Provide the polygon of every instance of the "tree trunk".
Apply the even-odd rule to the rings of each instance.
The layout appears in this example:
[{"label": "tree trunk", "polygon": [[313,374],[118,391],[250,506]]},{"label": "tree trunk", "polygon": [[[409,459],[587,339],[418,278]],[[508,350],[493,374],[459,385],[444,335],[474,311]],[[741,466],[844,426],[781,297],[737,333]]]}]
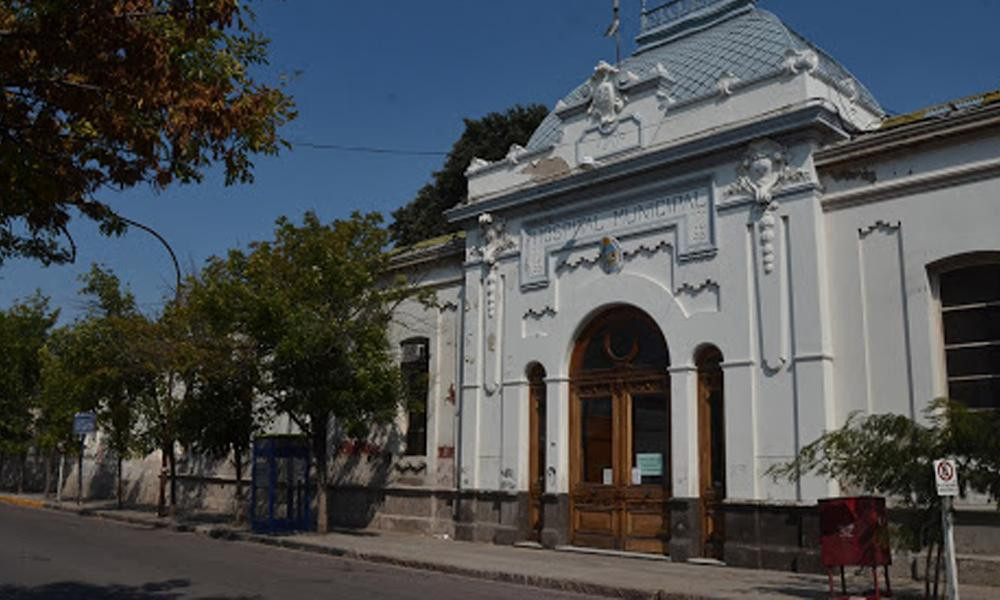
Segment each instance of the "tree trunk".
[{"label": "tree trunk", "polygon": [[123,470],[123,460],[121,452],[116,452],[117,472],[116,478],[117,480],[117,505],[119,509],[123,508],[124,504]]},{"label": "tree trunk", "polygon": [[924,581],[925,600],[931,600],[931,572],[930,570],[934,548],[934,544],[932,541],[927,548],[925,558]]},{"label": "tree trunk", "polygon": [[45,454],[44,467],[45,473],[43,497],[48,498],[51,492],[52,476],[52,462],[53,454],[51,450]]},{"label": "tree trunk", "polygon": [[943,543],[939,543],[937,547],[934,572],[933,596],[935,600],[939,599],[939,586],[942,563],[942,557]]},{"label": "tree trunk", "polygon": [[19,470],[17,484],[17,494],[23,494],[25,485],[25,475],[27,459],[27,451],[20,454]]},{"label": "tree trunk", "polygon": [[167,464],[167,451],[165,447],[161,447],[161,465],[159,483],[159,489],[157,513],[159,517],[164,517],[167,515],[166,508],[166,486]]},{"label": "tree trunk", "polygon": [[316,532],[321,533],[327,533],[329,529],[329,520],[327,502],[328,471],[327,466],[327,419],[324,415],[318,418],[311,417],[311,425],[313,429],[313,449],[316,465],[316,511],[317,525]]},{"label": "tree trunk", "polygon": [[233,448],[233,456],[236,479],[235,502],[234,512],[235,522],[239,524],[244,522],[245,506],[243,492],[243,483],[242,479],[243,473],[243,451],[239,446]]},{"label": "tree trunk", "polygon": [[176,516],[177,512],[177,496],[176,473],[176,457],[174,451],[173,444],[170,444],[169,457],[169,467],[170,471],[169,475],[170,481],[170,516]]},{"label": "tree trunk", "polygon": [[0,490],[3,490],[6,479],[4,468],[6,464],[6,456],[4,453],[0,453]]}]

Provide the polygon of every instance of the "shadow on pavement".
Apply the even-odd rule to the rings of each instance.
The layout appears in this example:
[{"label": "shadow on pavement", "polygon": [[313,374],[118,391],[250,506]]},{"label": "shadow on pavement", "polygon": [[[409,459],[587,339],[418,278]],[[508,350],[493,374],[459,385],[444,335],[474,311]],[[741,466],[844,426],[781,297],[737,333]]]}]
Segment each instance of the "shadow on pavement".
[{"label": "shadow on pavement", "polygon": [[[46,584],[33,587],[4,584],[0,584],[0,600],[175,600],[189,597],[183,590],[192,584],[188,579],[176,579],[159,582],[152,582],[137,586],[132,586],[113,584],[101,585],[77,582],[62,582]],[[199,596],[191,600],[252,600],[257,597],[241,596]]]},{"label": "shadow on pavement", "polygon": [[[779,585],[772,586],[759,586],[752,588],[753,597],[761,596],[766,597],[772,594],[805,599],[830,599],[829,592],[825,585],[821,590],[814,587]],[[893,589],[892,600],[919,600],[923,598],[923,594]],[[865,594],[873,594],[872,590],[868,589],[863,592],[856,590],[856,597],[865,597]],[[838,595],[840,590],[838,585],[837,590]]]},{"label": "shadow on pavement", "polygon": [[825,587],[819,591],[816,587],[805,587],[782,585],[776,585],[774,586],[760,586],[754,587],[752,597],[766,597],[770,595],[780,595],[788,597],[808,599],[828,599],[829,595],[828,591]]}]

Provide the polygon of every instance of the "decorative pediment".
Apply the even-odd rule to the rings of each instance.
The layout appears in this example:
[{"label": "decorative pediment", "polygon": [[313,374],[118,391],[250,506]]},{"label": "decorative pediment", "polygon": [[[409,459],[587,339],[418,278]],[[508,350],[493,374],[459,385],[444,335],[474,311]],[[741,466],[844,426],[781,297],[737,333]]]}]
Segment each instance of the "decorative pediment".
[{"label": "decorative pediment", "polygon": [[555,107],[555,112],[560,119],[565,121],[585,111],[606,133],[612,132],[628,104],[644,94],[651,92],[655,93],[661,110],[667,110],[675,101],[673,95],[677,82],[662,63],[658,62],[636,71],[620,69],[601,60],[595,68],[594,74],[584,87],[578,99],[574,102],[559,101]]}]

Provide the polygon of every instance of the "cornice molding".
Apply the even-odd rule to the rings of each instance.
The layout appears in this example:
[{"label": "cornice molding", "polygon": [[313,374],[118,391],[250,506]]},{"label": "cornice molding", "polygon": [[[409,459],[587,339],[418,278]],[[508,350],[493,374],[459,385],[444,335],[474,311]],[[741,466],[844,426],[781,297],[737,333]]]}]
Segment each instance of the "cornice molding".
[{"label": "cornice molding", "polygon": [[896,127],[883,131],[877,131],[837,145],[819,150],[814,155],[814,161],[818,172],[837,164],[865,159],[875,155],[881,155],[890,151],[920,146],[930,141],[939,141],[943,138],[952,137],[969,133],[980,133],[991,127],[1000,127],[1000,104],[988,108],[939,119],[926,120]]},{"label": "cornice molding", "polygon": [[926,174],[907,177],[899,180],[875,184],[864,188],[825,195],[820,201],[824,210],[828,212],[867,203],[908,195],[915,192],[923,192],[946,188],[965,183],[973,182],[1000,176],[1000,159],[993,159],[939,170]]},{"label": "cornice molding", "polygon": [[787,106],[772,112],[770,116],[748,123],[709,133],[705,135],[642,154],[590,171],[578,173],[559,180],[513,191],[499,196],[458,206],[444,212],[450,222],[463,223],[485,212],[502,212],[538,202],[545,198],[567,194],[601,184],[609,183],[682,161],[711,156],[725,150],[741,148],[754,140],[764,137],[777,137],[802,130],[817,129],[834,138],[847,139],[848,135],[841,127],[835,110],[826,101],[810,101],[796,105]]}]

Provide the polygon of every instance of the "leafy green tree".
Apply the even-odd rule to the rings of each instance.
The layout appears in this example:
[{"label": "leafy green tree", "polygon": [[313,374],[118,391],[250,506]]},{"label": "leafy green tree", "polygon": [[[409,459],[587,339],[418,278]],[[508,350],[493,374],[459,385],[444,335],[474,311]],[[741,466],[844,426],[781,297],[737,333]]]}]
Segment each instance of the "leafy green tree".
[{"label": "leafy green tree", "polygon": [[[86,351],[79,342],[74,325],[69,325],[54,329],[40,352],[41,372],[41,389],[36,406],[36,414],[33,444],[41,451],[45,452],[48,463],[56,452],[74,455],[77,447],[72,430],[74,415],[81,410],[80,399],[79,377],[72,367],[76,359],[74,355]],[[44,494],[48,495],[51,490],[51,470],[47,464]],[[60,480],[57,485],[63,485]]]},{"label": "leafy green tree", "polygon": [[258,307],[255,334],[268,348],[271,394],[276,412],[288,414],[311,439],[316,468],[318,530],[327,529],[328,442],[331,420],[350,435],[361,436],[375,425],[388,423],[397,415],[402,397],[399,369],[392,358],[387,333],[393,308],[413,291],[404,280],[389,275],[388,237],[379,215],[354,213],[350,218],[323,225],[315,214],[307,212],[300,227],[283,217],[277,223],[274,240],[255,244],[248,259],[248,284]]},{"label": "leafy green tree", "polygon": [[503,112],[490,113],[479,119],[464,119],[465,130],[452,147],[441,170],[433,173],[432,181],[419,190],[415,198],[391,214],[394,220],[389,227],[392,241],[398,246],[405,246],[455,231],[455,227],[448,223],[443,213],[466,199],[468,190],[465,172],[474,156],[493,162],[504,157],[512,144],[526,144],[535,130],[548,113],[544,106],[535,104],[527,106],[516,105]]},{"label": "leafy green tree", "polygon": [[58,317],[58,310],[49,309],[49,299],[37,291],[34,296],[14,304],[10,309],[0,312],[0,455],[19,456],[21,465],[18,480],[19,491],[24,484],[24,461],[32,440],[40,395],[42,387],[40,351]]},{"label": "leafy green tree", "polygon": [[[771,468],[768,473],[776,478],[794,481],[809,473],[836,480],[849,493],[877,494],[889,497],[900,510],[894,522],[892,541],[897,548],[914,551],[925,550],[925,597],[937,597],[937,575],[940,571],[942,542],[941,500],[936,491],[933,463],[935,459],[954,458],[958,464],[963,495],[970,491],[986,494],[994,502],[1000,502],[1000,442],[995,434],[1000,428],[1000,414],[990,411],[971,411],[960,403],[936,400],[926,410],[927,424],[922,424],[902,415],[882,414],[863,416],[858,413],[852,414],[842,428],[828,432],[802,449],[794,460]],[[930,574],[935,573],[934,590],[930,586]]]},{"label": "leafy green tree", "polygon": [[199,276],[188,278],[178,315],[185,320],[191,336],[191,352],[198,358],[191,374],[187,401],[182,412],[180,428],[182,441],[195,450],[217,459],[231,457],[236,475],[236,515],[239,520],[244,510],[243,478],[248,449],[254,436],[262,432],[273,417],[270,404],[259,399],[266,393],[266,349],[253,334],[259,304],[254,303],[247,284],[247,258],[245,254],[234,250],[224,259],[212,258]]},{"label": "leafy green tree", "polygon": [[73,324],[63,335],[52,366],[53,386],[63,382],[67,393],[72,394],[79,410],[97,412],[99,428],[107,434],[109,445],[117,458],[117,496],[120,504],[123,500],[122,461],[136,451],[146,450],[137,434],[137,403],[154,392],[158,375],[157,364],[149,360],[147,346],[151,335],[141,336],[151,328],[148,319],[138,311],[133,295],[113,272],[94,264],[90,271],[81,276],[80,294],[87,299],[87,312],[84,318]]},{"label": "leafy green tree", "polygon": [[292,102],[280,87],[259,82],[251,71],[267,62],[268,40],[253,28],[254,16],[245,2],[237,0],[79,0],[0,0],[0,199],[0,263],[10,256],[34,257],[46,263],[72,261],[76,253],[65,227],[74,214],[96,220],[104,233],[121,233],[125,223],[106,205],[94,199],[100,187],[127,189],[144,183],[159,191],[174,182],[199,181],[210,164],[222,165],[227,183],[252,180],[253,154],[275,154],[283,143],[277,133],[280,126],[296,116]]}]

